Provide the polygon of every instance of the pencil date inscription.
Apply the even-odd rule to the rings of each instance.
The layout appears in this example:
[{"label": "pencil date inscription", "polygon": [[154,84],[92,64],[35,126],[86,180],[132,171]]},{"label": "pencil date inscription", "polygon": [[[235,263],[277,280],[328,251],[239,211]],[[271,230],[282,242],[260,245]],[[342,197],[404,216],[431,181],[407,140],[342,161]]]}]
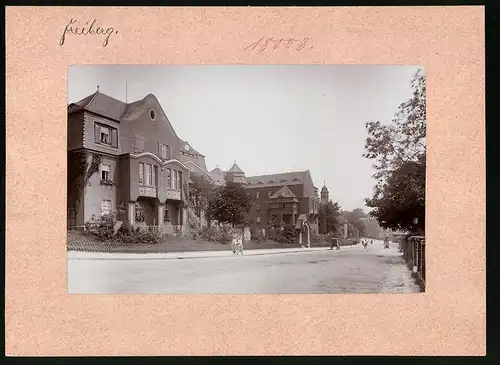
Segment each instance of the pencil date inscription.
[{"label": "pencil date inscription", "polygon": [[258,40],[245,47],[244,50],[249,51],[263,52],[267,49],[268,50],[287,49],[292,49],[297,51],[301,51],[305,49],[309,49],[313,48],[312,41],[311,37],[295,38],[283,38],[263,37]]}]

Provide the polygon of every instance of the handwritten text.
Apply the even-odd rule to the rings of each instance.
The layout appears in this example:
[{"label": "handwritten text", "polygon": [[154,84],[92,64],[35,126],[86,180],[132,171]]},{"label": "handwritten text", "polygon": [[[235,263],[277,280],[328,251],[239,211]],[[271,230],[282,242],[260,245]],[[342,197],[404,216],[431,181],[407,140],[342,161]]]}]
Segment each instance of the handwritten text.
[{"label": "handwritten text", "polygon": [[312,39],[308,37],[300,38],[290,38],[286,39],[282,38],[263,37],[258,40],[247,46],[244,50],[262,52],[267,49],[271,49],[275,50],[281,47],[287,49],[291,48],[297,51],[301,51],[305,49],[309,49],[313,47],[311,43]]},{"label": "handwritten text", "polygon": [[83,24],[85,25],[80,27],[76,25],[77,19],[71,19],[65,28],[60,39],[59,44],[61,47],[65,42],[66,36],[70,34],[87,36],[85,35],[99,35],[104,37],[104,40],[102,46],[105,47],[108,45],[110,36],[113,34],[119,33],[112,27],[103,28],[96,25],[97,21],[95,18],[88,27],[89,22],[88,21]]}]

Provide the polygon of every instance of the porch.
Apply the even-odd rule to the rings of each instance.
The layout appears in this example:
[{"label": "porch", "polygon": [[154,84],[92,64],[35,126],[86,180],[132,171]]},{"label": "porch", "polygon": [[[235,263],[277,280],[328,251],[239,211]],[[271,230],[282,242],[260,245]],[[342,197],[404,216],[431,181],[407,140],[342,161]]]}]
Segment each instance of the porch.
[{"label": "porch", "polygon": [[186,209],[182,201],[168,199],[164,202],[160,202],[157,198],[153,198],[139,197],[136,201],[128,203],[128,211],[127,222],[135,226],[151,227],[164,233],[171,234],[179,234],[183,233],[187,214]]}]

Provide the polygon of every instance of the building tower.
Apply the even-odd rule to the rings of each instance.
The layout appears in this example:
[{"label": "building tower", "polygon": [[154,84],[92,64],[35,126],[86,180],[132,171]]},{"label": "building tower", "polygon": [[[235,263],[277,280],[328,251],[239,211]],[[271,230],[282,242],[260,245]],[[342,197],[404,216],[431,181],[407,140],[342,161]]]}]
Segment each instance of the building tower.
[{"label": "building tower", "polygon": [[321,203],[322,205],[326,205],[328,203],[329,199],[329,192],[325,184],[324,185],[321,190]]},{"label": "building tower", "polygon": [[246,179],[245,174],[241,169],[236,163],[236,160],[233,165],[226,173],[226,182],[238,183],[239,184],[244,184],[246,183]]}]

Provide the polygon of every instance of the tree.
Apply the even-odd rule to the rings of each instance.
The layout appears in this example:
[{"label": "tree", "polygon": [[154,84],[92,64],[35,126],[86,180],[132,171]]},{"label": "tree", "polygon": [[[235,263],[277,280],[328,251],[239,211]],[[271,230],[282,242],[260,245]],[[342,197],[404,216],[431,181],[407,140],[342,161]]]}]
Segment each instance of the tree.
[{"label": "tree", "polygon": [[214,186],[212,182],[207,178],[201,175],[195,174],[190,174],[191,182],[189,186],[189,199],[188,203],[190,208],[192,208],[199,221],[201,221],[201,216],[202,212],[206,212],[208,210],[209,202],[212,197],[214,193]]},{"label": "tree", "polygon": [[323,234],[332,233],[337,234],[337,225],[338,227],[337,219],[340,214],[340,207],[337,202],[333,203],[330,199],[326,204],[321,204],[319,210],[319,217],[318,221],[319,225],[319,231]]},{"label": "tree", "polygon": [[[422,69],[418,70],[411,81],[411,85],[413,92],[412,96],[408,101],[401,103],[391,123],[383,124],[379,121],[365,123],[368,134],[365,144],[365,152],[363,156],[374,161],[375,172],[374,177],[377,181],[372,198],[366,199],[367,206],[371,208],[370,215],[377,218],[382,227],[395,230],[400,229],[413,229],[417,228],[423,231],[425,219],[425,172],[426,150],[426,84]],[[418,223],[416,227],[413,223],[413,218],[418,218]]]},{"label": "tree", "polygon": [[218,221],[219,224],[232,224],[233,227],[238,224],[245,222],[248,213],[251,205],[250,198],[242,185],[233,183],[227,183],[226,185],[218,189],[214,197],[210,202],[208,211],[210,219]]},{"label": "tree", "polygon": [[[384,186],[384,189],[375,193],[373,198],[367,200],[367,205],[373,208],[372,215],[380,221],[382,227],[397,230],[411,230],[425,231],[425,167],[425,154],[421,156],[422,161],[409,161],[404,163],[394,171],[392,172]],[[412,221],[417,217],[417,225]]]},{"label": "tree", "polygon": [[359,231],[360,236],[365,236],[366,231],[366,227],[364,222],[360,219],[362,218],[366,218],[367,216],[361,208],[357,208],[352,211],[344,211],[342,212],[342,216],[346,219],[348,223],[354,227],[357,231]]}]

